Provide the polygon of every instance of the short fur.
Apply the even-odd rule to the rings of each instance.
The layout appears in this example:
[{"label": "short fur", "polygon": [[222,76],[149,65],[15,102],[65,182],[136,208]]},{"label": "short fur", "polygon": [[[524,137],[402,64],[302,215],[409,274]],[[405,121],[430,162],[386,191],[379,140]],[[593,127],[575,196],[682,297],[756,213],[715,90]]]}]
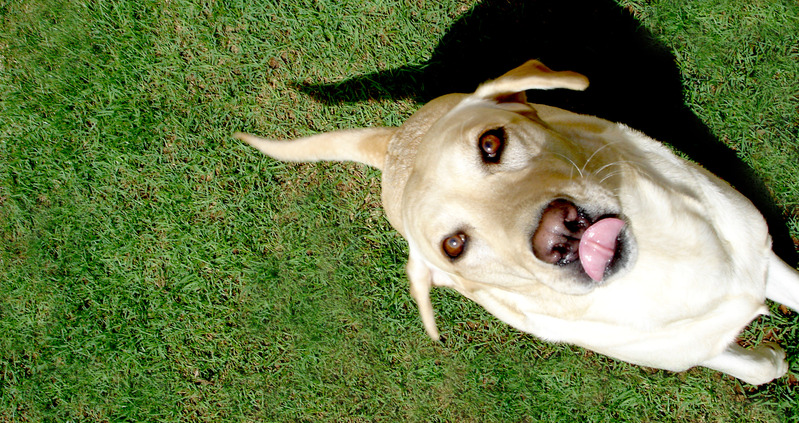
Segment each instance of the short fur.
[{"label": "short fur", "polygon": [[[693,163],[680,159],[659,143],[624,125],[543,105],[526,103],[525,90],[560,88],[584,90],[589,80],[575,72],[555,72],[532,60],[496,79],[480,86],[474,94],[451,94],[429,102],[398,128],[373,128],[337,131],[291,141],[273,141],[239,133],[235,135],[273,158],[292,161],[353,160],[382,169],[383,203],[389,222],[408,240],[410,250],[407,268],[412,293],[429,337],[439,339],[429,294],[433,286],[447,286],[474,300],[502,321],[547,340],[572,343],[631,363],[675,371],[699,365],[722,371],[751,384],[764,384],[787,372],[784,350],[771,343],[747,350],[734,343],[737,334],[758,315],[767,313],[766,297],[799,311],[799,274],[775,255],[764,219],[749,201],[723,181]],[[591,215],[613,215],[625,221],[621,264],[600,281],[589,280],[576,269],[540,261],[532,251],[530,238],[549,202],[563,198]],[[482,134],[492,130],[503,131],[505,146],[499,163],[485,163],[477,145]],[[454,233],[469,235],[464,253],[453,259],[442,251],[442,241]]]}]

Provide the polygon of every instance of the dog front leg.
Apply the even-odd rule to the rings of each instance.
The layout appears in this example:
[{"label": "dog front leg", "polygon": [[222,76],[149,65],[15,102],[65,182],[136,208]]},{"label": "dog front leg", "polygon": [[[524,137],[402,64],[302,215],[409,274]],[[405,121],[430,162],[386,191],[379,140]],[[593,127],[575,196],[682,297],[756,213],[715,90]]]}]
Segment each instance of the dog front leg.
[{"label": "dog front leg", "polygon": [[410,252],[406,268],[410,283],[410,291],[412,296],[417,304],[421,319],[424,325],[426,332],[430,338],[437,342],[440,338],[435,321],[434,313],[430,296],[430,292],[433,285],[433,278],[430,269],[422,262],[414,258],[414,254]]},{"label": "dog front leg", "polygon": [[702,366],[728,374],[752,385],[760,385],[769,382],[786,374],[788,367],[785,357],[785,352],[777,345],[773,343],[765,343],[753,349],[746,349],[736,344],[732,344],[720,355],[701,363]]},{"label": "dog front leg", "polygon": [[799,272],[788,265],[775,254],[772,251],[769,260],[768,274],[766,284],[766,298],[785,305],[795,310],[799,311]]}]

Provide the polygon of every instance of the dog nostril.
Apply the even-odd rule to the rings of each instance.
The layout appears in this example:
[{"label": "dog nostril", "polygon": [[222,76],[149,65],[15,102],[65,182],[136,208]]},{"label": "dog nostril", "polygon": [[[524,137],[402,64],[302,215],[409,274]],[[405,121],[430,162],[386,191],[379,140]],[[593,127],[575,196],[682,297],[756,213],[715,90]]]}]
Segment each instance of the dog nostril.
[{"label": "dog nostril", "polygon": [[579,215],[573,220],[565,220],[564,225],[567,230],[573,234],[580,236],[583,234],[590,224],[587,218],[581,214],[577,214]]},{"label": "dog nostril", "polygon": [[561,244],[556,247],[556,250],[558,254],[558,259],[554,263],[558,265],[565,265],[573,262],[579,259],[579,240],[571,239],[565,243]]},{"label": "dog nostril", "polygon": [[579,242],[584,232],[591,222],[574,204],[566,200],[559,199],[552,202],[545,208],[532,239],[533,252],[536,257],[545,262],[558,265],[566,265],[579,259]]},{"label": "dog nostril", "polygon": [[579,259],[578,249],[579,245],[579,240],[569,239],[554,245],[536,249],[534,246],[534,251],[537,257],[543,261],[561,266],[569,264]]}]

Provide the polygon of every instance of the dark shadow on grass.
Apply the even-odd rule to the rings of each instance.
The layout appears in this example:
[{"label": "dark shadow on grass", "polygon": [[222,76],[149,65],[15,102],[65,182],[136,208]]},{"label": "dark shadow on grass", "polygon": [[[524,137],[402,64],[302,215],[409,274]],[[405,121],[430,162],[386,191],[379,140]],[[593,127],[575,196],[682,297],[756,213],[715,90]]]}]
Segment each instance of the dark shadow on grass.
[{"label": "dark shadow on grass", "polygon": [[356,77],[336,84],[301,85],[300,89],[327,103],[363,101],[372,98],[414,98],[422,103],[449,92],[472,92],[481,82],[498,76],[529,59],[538,59],[554,70],[572,70],[585,74],[592,84],[584,93],[561,90],[528,92],[530,102],[547,104],[624,123],[662,141],[667,142],[730,183],[750,199],[766,217],[774,239],[774,250],[789,263],[796,264],[797,255],[784,220],[765,186],[755,173],[726,146],[684,105],[681,80],[671,52],[652,37],[629,12],[610,0],[541,1],[537,0],[486,0],[477,5],[453,24],[427,62]]}]

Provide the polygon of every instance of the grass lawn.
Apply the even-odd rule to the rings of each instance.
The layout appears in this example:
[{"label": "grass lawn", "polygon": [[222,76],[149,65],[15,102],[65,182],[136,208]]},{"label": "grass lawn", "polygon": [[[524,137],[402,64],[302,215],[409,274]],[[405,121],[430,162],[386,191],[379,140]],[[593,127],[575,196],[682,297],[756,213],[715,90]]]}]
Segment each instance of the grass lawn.
[{"label": "grass lawn", "polygon": [[[275,162],[230,137],[236,129],[284,139],[343,127],[397,125],[420,106],[413,91],[436,88],[429,76],[438,53],[458,41],[443,43],[450,29],[465,16],[484,14],[475,0],[218,1],[150,0],[0,1],[0,421],[609,421],[750,422],[799,421],[799,319],[796,312],[772,306],[772,315],[755,321],[741,336],[744,344],[776,339],[787,349],[793,375],[756,388],[700,367],[678,374],[633,366],[571,346],[548,344],[503,325],[472,303],[444,289],[434,291],[433,300],[445,342],[435,343],[426,338],[405,280],[406,244],[381,216],[379,172],[356,163],[288,164]],[[635,18],[672,58],[684,91],[679,98],[719,142],[759,178],[777,215],[788,254],[799,234],[799,9],[795,0],[712,0],[691,2],[620,0],[611,5],[620,17]],[[532,2],[486,0],[483,5],[507,13]],[[325,83],[334,88],[319,95],[306,87]],[[500,25],[475,32],[488,36],[507,30]],[[678,129],[686,122],[677,118],[667,125]],[[348,79],[374,75],[347,86]],[[413,64],[414,72],[394,71]]]}]

